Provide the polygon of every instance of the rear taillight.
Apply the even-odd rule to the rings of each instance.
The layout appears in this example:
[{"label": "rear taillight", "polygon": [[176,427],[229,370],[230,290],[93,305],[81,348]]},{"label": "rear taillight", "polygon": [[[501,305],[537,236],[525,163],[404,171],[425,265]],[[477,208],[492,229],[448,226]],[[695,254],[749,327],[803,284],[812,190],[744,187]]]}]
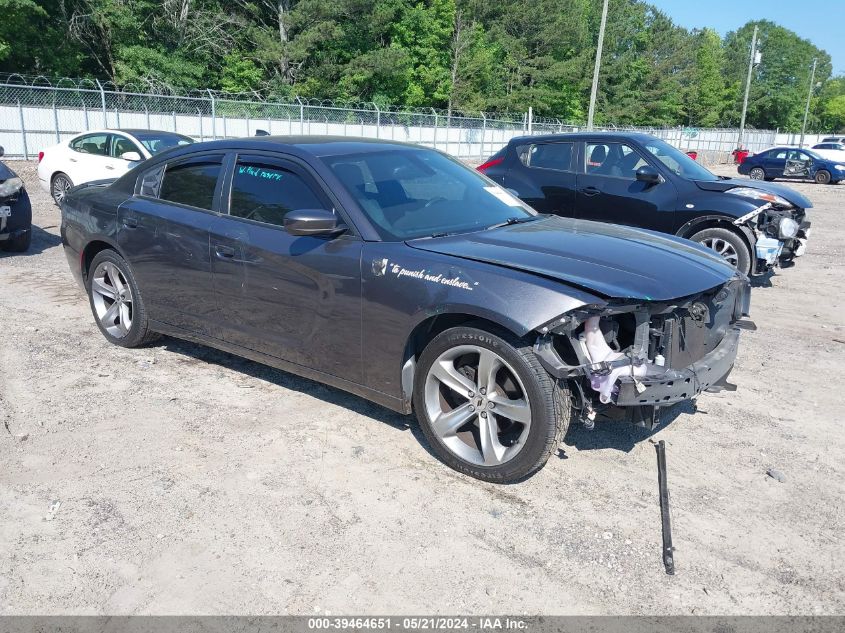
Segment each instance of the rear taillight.
[{"label": "rear taillight", "polygon": [[44,156],[44,152],[43,151],[39,151],[38,156],[38,162],[40,163],[42,160]]},{"label": "rear taillight", "polygon": [[504,159],[504,157],[494,158],[480,165],[476,169],[483,173],[490,168],[494,166],[498,165],[502,163]]}]

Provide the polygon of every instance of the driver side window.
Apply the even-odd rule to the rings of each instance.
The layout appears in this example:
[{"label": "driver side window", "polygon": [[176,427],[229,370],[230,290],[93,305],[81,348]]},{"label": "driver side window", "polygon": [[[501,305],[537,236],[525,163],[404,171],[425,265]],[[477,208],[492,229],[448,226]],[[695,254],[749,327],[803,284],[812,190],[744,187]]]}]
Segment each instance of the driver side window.
[{"label": "driver side window", "polygon": [[608,176],[630,180],[636,180],[636,170],[648,163],[638,152],[631,147],[622,143],[609,142],[611,143],[587,143],[585,155],[585,174]]},{"label": "driver side window", "polygon": [[276,163],[240,157],[235,165],[232,183],[229,214],[232,216],[283,227],[285,217],[290,211],[306,209],[323,209],[327,206],[306,180],[294,171]]}]

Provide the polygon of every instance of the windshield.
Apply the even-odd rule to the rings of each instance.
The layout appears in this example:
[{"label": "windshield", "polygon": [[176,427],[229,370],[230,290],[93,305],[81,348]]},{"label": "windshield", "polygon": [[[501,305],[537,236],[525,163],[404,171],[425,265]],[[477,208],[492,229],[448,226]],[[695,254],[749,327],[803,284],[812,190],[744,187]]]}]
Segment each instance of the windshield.
[{"label": "windshield", "polygon": [[538,216],[533,210],[507,191],[472,170],[436,151],[422,148],[402,148],[321,158],[356,200],[383,240],[398,241],[428,236],[475,231],[496,225],[528,220]]},{"label": "windshield", "polygon": [[715,181],[720,179],[714,174],[680,150],[659,139],[654,139],[645,143],[645,147],[669,169],[677,175],[691,180],[708,181]]},{"label": "windshield", "polygon": [[195,142],[192,138],[174,133],[158,132],[139,132],[132,135],[139,140],[150,153],[154,155],[164,150],[169,148],[191,144]]}]

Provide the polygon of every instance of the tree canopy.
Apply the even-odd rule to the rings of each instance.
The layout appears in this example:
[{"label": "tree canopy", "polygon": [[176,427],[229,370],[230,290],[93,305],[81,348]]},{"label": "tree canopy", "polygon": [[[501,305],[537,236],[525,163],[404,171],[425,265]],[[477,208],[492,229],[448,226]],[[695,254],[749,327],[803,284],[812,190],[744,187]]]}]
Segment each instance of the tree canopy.
[{"label": "tree canopy", "polygon": [[[240,92],[260,91],[270,97],[300,96],[341,101],[442,108],[462,112],[526,111],[530,105],[538,115],[578,122],[586,115],[602,0],[511,0],[496,3],[475,0],[0,0],[0,71],[51,76],[94,77],[114,82]],[[766,21],[751,22],[721,38],[713,29],[688,30],[677,25],[664,13],[642,0],[611,0],[598,96],[597,122],[624,125],[738,125],[753,29],[758,25],[762,62],[754,68],[747,122],[755,128],[800,129],[814,57],[817,65],[809,128],[828,131],[845,129],[845,77],[833,77],[830,55],[783,26]]]}]

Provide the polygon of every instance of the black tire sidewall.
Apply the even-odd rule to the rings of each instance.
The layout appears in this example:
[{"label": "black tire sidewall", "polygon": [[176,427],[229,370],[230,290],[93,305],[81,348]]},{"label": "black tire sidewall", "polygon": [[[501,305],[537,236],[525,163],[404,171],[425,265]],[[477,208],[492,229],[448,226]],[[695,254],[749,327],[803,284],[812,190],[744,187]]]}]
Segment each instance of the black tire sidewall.
[{"label": "black tire sidewall", "polygon": [[53,194],[55,182],[57,179],[62,178],[66,180],[69,183],[70,187],[73,187],[73,182],[64,172],[59,172],[54,174],[50,182],[50,193],[51,197],[56,205],[59,205],[59,203],[55,198]]},{"label": "black tire sidewall", "polygon": [[[549,458],[549,435],[553,435],[559,440],[557,429],[560,406],[569,406],[568,392],[560,389],[540,365],[530,348],[518,347],[504,338],[507,334],[503,332],[492,333],[486,330],[473,327],[462,326],[447,330],[433,339],[421,354],[415,377],[413,400],[415,413],[425,436],[433,450],[441,460],[454,469],[482,480],[500,483],[512,483],[526,478],[541,468]],[[486,348],[500,355],[516,372],[529,399],[532,419],[526,443],[517,455],[506,463],[495,466],[480,466],[461,459],[444,444],[433,430],[425,409],[424,398],[425,383],[430,367],[442,353],[453,347],[466,344]],[[565,420],[568,424],[568,412],[564,411]],[[566,402],[555,402],[556,397]]]},{"label": "black tire sidewall", "polygon": [[711,238],[723,239],[731,244],[737,252],[738,258],[737,270],[746,274],[750,274],[751,266],[751,253],[749,248],[741,236],[731,230],[722,228],[715,227],[702,230],[692,235],[689,239],[699,243],[707,248],[701,241]]},{"label": "black tire sidewall", "polygon": [[[94,321],[105,338],[113,344],[129,348],[140,346],[148,341],[148,322],[146,310],[137,284],[130,266],[116,251],[108,249],[102,251],[95,256],[89,267],[85,282],[85,287]],[[112,336],[102,325],[97,316],[92,294],[91,287],[94,271],[103,261],[108,261],[118,267],[130,286],[132,294],[132,324],[128,333],[125,337],[119,338]]]}]

